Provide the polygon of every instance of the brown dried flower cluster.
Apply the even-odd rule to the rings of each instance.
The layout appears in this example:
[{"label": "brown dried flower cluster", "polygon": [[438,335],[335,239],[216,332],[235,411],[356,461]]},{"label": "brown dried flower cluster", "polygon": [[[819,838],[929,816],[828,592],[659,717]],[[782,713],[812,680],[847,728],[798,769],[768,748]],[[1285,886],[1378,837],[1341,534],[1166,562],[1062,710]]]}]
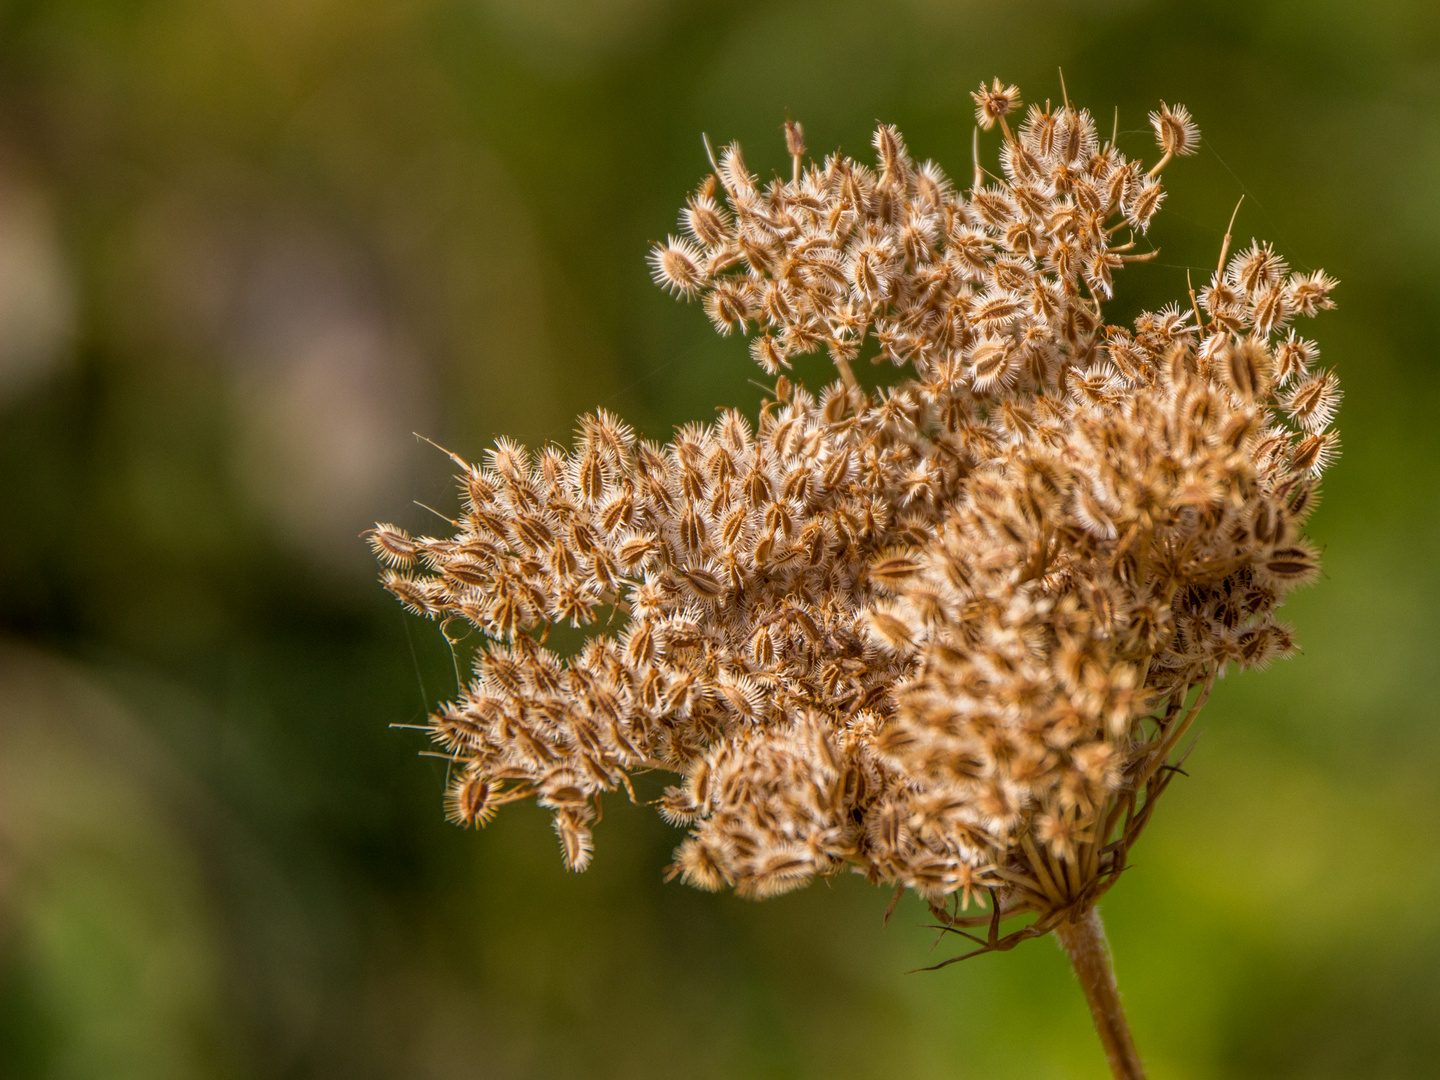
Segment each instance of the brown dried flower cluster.
[{"label": "brown dried flower cluster", "polygon": [[[689,829],[673,867],[689,883],[763,898],[847,868],[920,894],[949,927],[991,924],[982,948],[1005,947],[1084,912],[1114,880],[1172,775],[1180,741],[1226,667],[1258,667],[1294,648],[1274,613],[1288,591],[1318,575],[1317,551],[1300,535],[1321,473],[1339,449],[1330,427],[1341,391],[1291,321],[1331,306],[1328,276],[1292,273],[1269,246],[1255,244],[1220,267],[1205,289],[1126,328],[1106,324],[1101,308],[1121,270],[1164,199],[1159,172],[1172,157],[1194,153],[1199,134],[1184,107],[1150,114],[1163,157],[1149,170],[1100,138],[1087,110],[1034,105],[1018,124],[1019,90],[996,82],[975,95],[980,126],[1002,128],[999,179],[979,167],[963,192],[933,163],[916,164],[893,127],[876,131],[874,168],[839,155],[807,164],[799,125],[786,124],[793,175],[761,185],[731,145],[685,206],[678,235],[651,253],[656,282],[702,305],[721,334],[741,332],[778,387],[755,423],[733,411],[655,444],[604,411],[583,418],[573,446],[528,450],[503,438],[478,466],[462,463],[465,505],[453,537],[415,538],[384,524],[371,534],[390,590],[413,612],[477,626],[492,643],[477,654],[470,686],[431,718],[434,736],[456,766],[448,801],[456,821],[483,823],[504,803],[531,796],[552,812],[568,866],[589,863],[598,797],[650,769],[679,774],[658,810]],[[841,378],[815,394],[781,375],[795,356],[827,349]],[[909,368],[895,386],[866,392],[850,368],[862,355]],[[547,629],[560,621],[599,630],[570,658],[546,648]],[[1002,939],[999,919],[1025,911],[1037,920]],[[960,914],[974,899],[989,915]]]}]

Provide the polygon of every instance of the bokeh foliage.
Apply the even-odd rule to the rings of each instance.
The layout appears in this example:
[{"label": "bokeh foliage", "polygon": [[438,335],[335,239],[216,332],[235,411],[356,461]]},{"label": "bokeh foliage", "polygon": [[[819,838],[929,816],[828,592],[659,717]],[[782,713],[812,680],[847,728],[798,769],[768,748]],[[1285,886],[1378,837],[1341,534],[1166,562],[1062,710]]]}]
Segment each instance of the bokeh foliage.
[{"label": "bokeh foliage", "polygon": [[1105,1069],[1080,994],[1048,941],[923,976],[905,971],[937,958],[921,907],[907,901],[883,930],[885,896],[850,877],[759,905],[660,882],[675,835],[646,810],[607,802],[594,870],[567,875],[542,812],[517,805],[480,835],[444,824],[439,797],[444,770],[409,724],[456,685],[451,651],[434,626],[402,616],[377,587],[357,532],[377,517],[417,528],[454,506],[449,463],[410,431],[475,457],[495,434],[563,439],[575,413],[605,403],[650,433],[760,398],[745,348],[651,286],[643,258],[705,166],[698,132],[741,141],[760,172],[784,167],[783,112],[803,120],[812,149],[863,152],[876,119],[898,123],[914,151],[967,175],[973,85],[998,73],[1036,99],[1068,91],[1102,118],[1118,103],[1122,146],[1148,147],[1143,114],[1160,98],[1189,105],[1205,136],[1201,154],[1167,169],[1168,200],[1152,232],[1164,255],[1122,274],[1116,316],[1182,296],[1186,267],[1205,277],[1236,199],[1246,193],[1236,239],[1270,238],[1296,268],[1324,267],[1343,283],[1314,333],[1345,384],[1344,448],[1312,530],[1326,546],[1327,579],[1289,605],[1305,654],[1219,688],[1188,766],[1104,908],[1137,1038],[1157,1077],[1427,1077],[1440,1050],[1440,424],[1435,314],[1440,302],[1440,11],[1424,0],[1183,3],[740,2],[702,7],[663,0],[8,0],[0,5],[0,1005],[0,1073],[8,1077],[1096,1077]]}]

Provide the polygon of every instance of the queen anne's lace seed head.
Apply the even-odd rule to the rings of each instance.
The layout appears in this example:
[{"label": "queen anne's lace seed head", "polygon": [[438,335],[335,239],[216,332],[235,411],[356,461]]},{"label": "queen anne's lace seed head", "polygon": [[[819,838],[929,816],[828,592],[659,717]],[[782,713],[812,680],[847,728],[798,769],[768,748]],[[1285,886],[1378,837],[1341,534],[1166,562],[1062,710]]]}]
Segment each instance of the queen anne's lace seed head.
[{"label": "queen anne's lace seed head", "polygon": [[[683,209],[681,231],[650,254],[656,283],[685,298],[698,297],[720,333],[752,333],[751,354],[773,376],[800,354],[827,350],[841,378],[814,395],[782,376],[756,422],[732,410],[654,445],[604,410],[581,419],[572,447],[534,452],[502,438],[480,466],[463,465],[464,509],[451,538],[412,537],[386,524],[370,534],[388,588],[412,612],[473,623],[489,639],[462,694],[431,717],[432,735],[455,762],[447,806],[455,821],[485,823],[503,803],[532,796],[550,811],[569,867],[589,864],[597,797],[649,769],[675,774],[657,805],[667,820],[688,828],[672,872],[698,887],[769,897],[846,868],[921,894],[947,922],[973,901],[1040,916],[1026,935],[1043,932],[1109,888],[1174,772],[1172,757],[1214,681],[1229,667],[1261,667],[1295,648],[1290,630],[1273,617],[1286,593],[1318,575],[1317,553],[1301,533],[1321,474],[1337,453],[1338,380],[1289,324],[1331,306],[1329,276],[1292,273],[1269,245],[1254,243],[1219,269],[1193,303],[1142,315],[1131,329],[1107,325],[1100,305],[1165,196],[1158,171],[1173,156],[1194,153],[1199,135],[1186,109],[1163,106],[1151,118],[1163,158],[1149,170],[1100,140],[1088,111],[1032,106],[1014,132],[1020,92],[997,81],[974,95],[982,127],[1002,126],[1001,181],[958,191],[933,162],[916,165],[893,127],[876,132],[874,168],[839,155],[806,164],[799,124],[785,126],[794,174],[761,186],[732,145]],[[898,386],[866,393],[849,367],[860,354],[909,368]],[[561,621],[597,630],[578,654],[564,659],[545,647],[549,627]]]}]

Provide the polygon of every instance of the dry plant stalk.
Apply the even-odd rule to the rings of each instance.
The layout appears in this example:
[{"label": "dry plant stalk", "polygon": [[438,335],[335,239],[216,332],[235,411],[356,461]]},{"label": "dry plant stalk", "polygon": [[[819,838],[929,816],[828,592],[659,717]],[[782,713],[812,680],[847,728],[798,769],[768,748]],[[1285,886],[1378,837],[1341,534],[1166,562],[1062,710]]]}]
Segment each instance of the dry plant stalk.
[{"label": "dry plant stalk", "polygon": [[[1252,242],[1186,301],[1114,327],[1102,315],[1116,270],[1156,253],[1135,251],[1164,197],[1159,173],[1172,158],[1195,153],[1199,134],[1183,106],[1150,114],[1163,157],[1148,169],[1099,137],[1089,111],[1047,102],[1018,121],[1019,91],[997,82],[975,94],[980,127],[1001,129],[1000,179],[975,162],[972,185],[959,191],[934,162],[915,163],[894,127],[878,128],[875,168],[839,155],[807,162],[799,124],[785,124],[793,174],[761,186],[732,144],[681,211],[682,232],[651,252],[656,282],[702,305],[720,334],[748,333],[753,357],[778,383],[755,422],[737,412],[680,428],[666,446],[647,440],[604,410],[582,418],[573,447],[530,450],[502,438],[480,466],[459,461],[465,505],[453,537],[413,537],[387,524],[370,534],[388,589],[414,613],[473,624],[489,639],[462,694],[431,717],[432,735],[455,764],[448,805],[456,822],[484,823],[506,802],[532,797],[551,811],[568,867],[587,867],[598,798],[648,769],[679,774],[657,804],[666,820],[689,828],[670,872],[701,888],[770,897],[847,868],[922,896],[943,928],[971,939],[973,956],[1054,931],[1075,963],[1116,1076],[1141,1076],[1093,905],[1113,885],[1175,771],[1184,736],[1226,667],[1257,668],[1293,650],[1291,631],[1273,617],[1287,591],[1318,576],[1317,550],[1300,535],[1324,469],[1337,454],[1338,383],[1290,322],[1332,306],[1327,275],[1291,273],[1270,246]],[[827,349],[840,378],[814,394],[785,377],[792,356]],[[850,365],[861,356],[907,368],[907,377],[887,389],[863,390]],[[556,622],[601,629],[569,658],[545,647]]]}]

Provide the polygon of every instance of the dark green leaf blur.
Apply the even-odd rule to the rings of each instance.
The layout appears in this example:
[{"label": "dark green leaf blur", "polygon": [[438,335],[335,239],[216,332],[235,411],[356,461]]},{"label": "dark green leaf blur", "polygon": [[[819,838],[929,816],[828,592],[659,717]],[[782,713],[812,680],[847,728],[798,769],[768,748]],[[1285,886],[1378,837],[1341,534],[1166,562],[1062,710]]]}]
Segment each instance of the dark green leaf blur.
[{"label": "dark green leaf blur", "polygon": [[761,398],[745,347],[651,285],[644,258],[706,167],[700,135],[742,141],[757,172],[788,168],[780,126],[788,109],[818,155],[840,146],[865,159],[876,120],[898,123],[913,151],[967,178],[975,85],[998,74],[1033,100],[1061,97],[1057,72],[1130,153],[1156,157],[1144,115],[1161,100],[1188,105],[1203,131],[1202,152],[1166,168],[1169,196],[1151,233],[1163,255],[1120,276],[1114,319],[1185,296],[1186,269],[1205,280],[1238,197],[1237,243],[1270,238],[1294,268],[1335,274],[1339,307],[1307,328],[1343,378],[1342,453],[1313,524],[1327,575],[1287,607],[1305,652],[1265,673],[1226,679],[1202,718],[1198,744],[1104,909],[1137,1040],[1156,1078],[1433,1078],[1440,1050],[1440,8],[1428,0],[1097,0],[1090,2],[535,0],[0,0],[0,1077],[73,1080],[299,1078],[1102,1078],[1106,1066],[1065,959],[1048,938],[927,975],[906,972],[951,954],[911,898],[882,926],[888,895],[851,876],[760,904],[662,882],[676,832],[622,797],[606,802],[592,871],[567,874],[543,812],[512,805],[481,833],[446,824],[440,799],[446,768],[413,727],[457,686],[453,655],[437,626],[407,616],[380,590],[360,532],[377,519],[431,532],[457,504],[448,459],[412,432],[473,459],[501,432],[533,442],[567,438],[576,413],[604,404],[652,435]]}]

